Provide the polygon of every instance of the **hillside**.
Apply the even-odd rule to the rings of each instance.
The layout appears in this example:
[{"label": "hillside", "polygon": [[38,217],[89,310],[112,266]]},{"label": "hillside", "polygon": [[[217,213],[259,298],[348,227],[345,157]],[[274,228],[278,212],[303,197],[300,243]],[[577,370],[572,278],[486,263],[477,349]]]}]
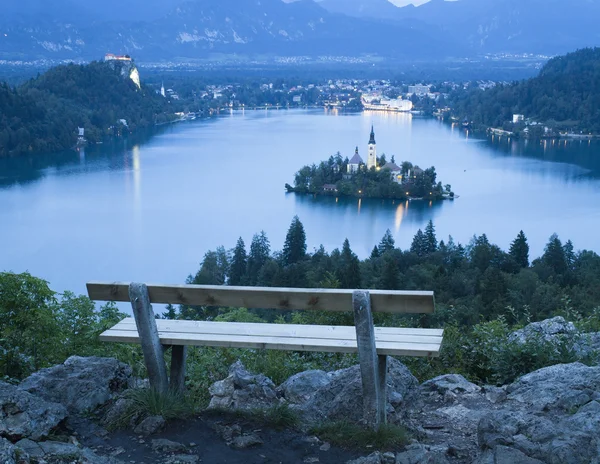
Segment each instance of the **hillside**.
[{"label": "hillside", "polygon": [[502,127],[508,121],[512,121],[512,114],[523,114],[527,118],[550,125],[560,130],[575,130],[596,133],[600,132],[600,48],[581,50],[549,61],[535,78],[505,86],[500,86],[484,91],[477,89],[461,92],[451,97],[454,114],[462,119],[467,118],[476,125]]},{"label": "hillside", "polygon": [[94,62],[86,66],[72,65],[56,67],[16,88],[12,88],[5,84],[0,84],[0,157],[26,153],[59,151],[73,147],[76,143],[78,126],[85,128],[88,141],[93,142],[100,141],[103,136],[115,133],[109,129],[122,119],[126,120],[130,131],[166,120],[168,109],[166,101],[144,86],[139,89],[129,77],[128,71],[122,77],[123,67],[129,65]]}]

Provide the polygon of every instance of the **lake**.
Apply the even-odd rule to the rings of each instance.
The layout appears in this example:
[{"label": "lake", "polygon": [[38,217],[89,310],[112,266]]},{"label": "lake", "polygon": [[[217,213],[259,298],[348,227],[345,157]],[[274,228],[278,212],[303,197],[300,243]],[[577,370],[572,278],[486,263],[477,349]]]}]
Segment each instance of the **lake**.
[{"label": "lake", "polygon": [[[67,153],[34,156],[0,161],[0,270],[28,271],[49,281],[54,290],[84,293],[86,280],[144,281],[154,283],[180,283],[197,270],[205,252],[220,245],[232,248],[241,235],[248,246],[254,233],[265,230],[275,251],[281,249],[292,217],[298,214],[306,229],[309,251],[322,244],[330,251],[348,238],[358,256],[366,257],[389,228],[400,247],[408,248],[416,231],[432,219],[439,239],[450,236],[466,245],[474,234],[486,233],[491,241],[506,249],[521,229],[526,232],[534,258],[540,255],[551,233],[574,242],[576,249],[600,250],[597,238],[600,221],[600,143],[584,141],[519,141],[500,138],[481,140],[433,119],[386,113],[340,114],[316,110],[235,112],[211,120],[187,122],[160,128],[157,133]],[[424,201],[401,202],[286,195],[283,184],[293,183],[294,173],[305,164],[317,163],[338,152],[351,157],[357,144],[365,162],[371,123],[375,126],[378,153],[399,161],[408,160],[424,168],[435,165],[440,181],[451,184],[459,199],[430,204]]]}]

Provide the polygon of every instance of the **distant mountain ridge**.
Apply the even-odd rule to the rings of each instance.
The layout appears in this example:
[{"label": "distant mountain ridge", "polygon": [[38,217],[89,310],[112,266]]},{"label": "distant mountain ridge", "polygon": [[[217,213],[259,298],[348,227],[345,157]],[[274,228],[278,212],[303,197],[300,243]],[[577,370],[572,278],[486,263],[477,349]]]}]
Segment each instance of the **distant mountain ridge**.
[{"label": "distant mountain ridge", "polygon": [[433,0],[421,6],[396,7],[387,0],[323,0],[318,3],[308,0],[285,3],[280,0],[111,0],[81,3],[74,0],[3,0],[3,13],[0,19],[0,59],[93,59],[109,52],[130,54],[144,60],[172,60],[205,58],[212,54],[288,56],[299,55],[310,56],[337,55],[350,56],[371,55],[411,60],[434,60],[494,53],[528,53],[552,55],[583,47],[600,44],[600,32],[595,23],[600,16],[600,0],[463,0],[455,1]]}]

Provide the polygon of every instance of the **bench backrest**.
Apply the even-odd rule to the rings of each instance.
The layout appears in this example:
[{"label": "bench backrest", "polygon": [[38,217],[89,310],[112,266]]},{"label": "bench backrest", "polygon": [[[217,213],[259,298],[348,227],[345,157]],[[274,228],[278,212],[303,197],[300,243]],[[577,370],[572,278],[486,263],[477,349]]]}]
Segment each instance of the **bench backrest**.
[{"label": "bench backrest", "polygon": [[[186,285],[155,285],[147,284],[151,304],[180,304],[195,306],[241,307],[253,309],[313,310],[347,312],[353,310],[353,290],[339,289],[312,289],[257,287],[212,286]],[[372,311],[390,313],[434,313],[434,294],[430,291],[409,291],[369,290]],[[88,282],[87,287],[90,299],[100,301],[130,302],[129,283]]]}]

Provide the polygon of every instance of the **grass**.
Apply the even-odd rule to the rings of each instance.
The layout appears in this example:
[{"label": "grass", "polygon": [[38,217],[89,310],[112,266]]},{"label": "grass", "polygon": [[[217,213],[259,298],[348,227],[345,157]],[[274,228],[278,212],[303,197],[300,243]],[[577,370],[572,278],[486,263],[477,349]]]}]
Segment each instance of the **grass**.
[{"label": "grass", "polygon": [[407,432],[403,427],[389,424],[384,425],[377,431],[362,426],[348,421],[338,421],[334,422],[327,422],[312,428],[311,432],[322,440],[330,442],[332,444],[345,448],[361,450],[367,449],[376,449],[381,451],[396,450],[406,445],[408,441]]},{"label": "grass", "polygon": [[196,411],[192,401],[184,394],[171,390],[163,393],[151,388],[131,389],[125,393],[124,398],[130,400],[130,405],[124,412],[114,423],[108,424],[109,428],[115,429],[124,427],[128,425],[132,418],[137,418],[139,422],[147,417],[154,416],[162,416],[165,420],[176,419],[184,419],[190,416]]},{"label": "grass", "polygon": [[300,417],[298,413],[289,408],[288,404],[283,403],[267,408],[257,408],[249,410],[237,410],[215,409],[204,412],[210,416],[216,416],[221,415],[244,420],[279,430],[296,428],[300,422]]}]

